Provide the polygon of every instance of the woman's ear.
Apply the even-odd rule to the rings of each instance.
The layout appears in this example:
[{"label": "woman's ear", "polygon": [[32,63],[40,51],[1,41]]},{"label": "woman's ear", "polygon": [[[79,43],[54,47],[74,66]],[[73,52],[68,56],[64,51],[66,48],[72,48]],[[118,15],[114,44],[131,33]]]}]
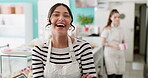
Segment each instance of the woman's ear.
[{"label": "woman's ear", "polygon": [[110,18],[111,22],[113,19],[112,15]]},{"label": "woman's ear", "polygon": [[49,18],[46,20],[48,21],[48,25],[51,25],[52,24]]},{"label": "woman's ear", "polygon": [[50,27],[48,26],[51,25],[51,23],[48,17],[47,19],[48,25],[47,23],[46,27]]},{"label": "woman's ear", "polygon": [[49,23],[45,26],[49,28],[50,23],[49,25]]}]

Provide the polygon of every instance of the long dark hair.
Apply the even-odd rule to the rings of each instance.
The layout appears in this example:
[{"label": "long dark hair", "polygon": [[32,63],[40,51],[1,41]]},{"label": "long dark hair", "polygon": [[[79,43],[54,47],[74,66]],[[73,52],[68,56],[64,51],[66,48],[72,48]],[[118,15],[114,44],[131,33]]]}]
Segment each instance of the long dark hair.
[{"label": "long dark hair", "polygon": [[116,9],[112,9],[112,11],[110,12],[107,24],[105,27],[105,28],[110,27],[111,27],[112,19],[111,21],[111,16],[116,13],[118,13],[120,12]]},{"label": "long dark hair", "polygon": [[48,21],[49,23],[45,26],[48,27],[46,26],[51,25],[51,19],[50,21],[51,16],[55,9],[59,6],[65,6],[63,7],[67,8],[68,11],[70,15],[72,20],[70,24],[73,28],[73,31],[75,29],[74,25],[72,25],[73,20],[73,16],[71,10],[70,9],[66,4],[62,3],[58,3],[54,5],[53,5],[49,11],[48,14]]}]

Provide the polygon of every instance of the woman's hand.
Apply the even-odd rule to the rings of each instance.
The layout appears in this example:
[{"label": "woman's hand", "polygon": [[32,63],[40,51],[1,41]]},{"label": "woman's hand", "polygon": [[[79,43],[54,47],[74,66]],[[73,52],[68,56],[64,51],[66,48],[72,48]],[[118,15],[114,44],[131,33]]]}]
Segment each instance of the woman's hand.
[{"label": "woman's hand", "polygon": [[95,76],[92,76],[87,73],[88,74],[83,75],[82,78],[93,78]]},{"label": "woman's hand", "polygon": [[119,44],[111,44],[112,47],[118,50],[120,50]]}]

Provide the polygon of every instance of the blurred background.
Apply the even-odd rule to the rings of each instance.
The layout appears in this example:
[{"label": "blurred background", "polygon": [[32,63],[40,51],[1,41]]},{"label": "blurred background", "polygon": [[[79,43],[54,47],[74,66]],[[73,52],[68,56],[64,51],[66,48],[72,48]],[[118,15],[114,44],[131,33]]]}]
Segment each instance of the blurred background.
[{"label": "blurred background", "polygon": [[[126,53],[127,71],[124,77],[127,78],[148,78],[148,65],[147,67],[148,59],[148,25],[148,1],[146,0],[0,0],[0,49],[1,57],[0,61],[1,67],[1,75],[7,76],[30,65],[31,65],[31,59],[30,61],[31,51],[30,53],[31,48],[40,43],[46,40],[50,37],[50,29],[46,28],[47,20],[47,15],[50,8],[50,7],[56,3],[60,2],[64,3],[68,5],[72,11],[74,19],[73,24],[76,28],[75,31],[69,31],[69,35],[73,36],[74,37],[83,39],[91,43],[93,47],[97,47],[102,44],[100,44],[100,34],[103,28],[106,24],[108,19],[109,13],[112,9],[116,9],[120,12],[121,26],[123,27],[125,36],[125,42],[127,43],[128,47],[128,48],[125,53]],[[16,61],[27,60],[22,63],[24,63],[22,67],[17,66],[19,70],[14,70],[15,67],[13,61],[16,62],[14,61],[19,58],[21,59]],[[7,57],[10,52],[14,53],[12,57]],[[20,54],[25,56],[17,57],[13,57],[18,54]],[[23,52],[28,52],[28,53],[24,55]],[[7,55],[3,54],[3,52],[7,53]],[[4,66],[8,63],[9,66]],[[7,71],[7,74],[2,72]],[[10,60],[12,60],[11,62],[10,64]]]}]

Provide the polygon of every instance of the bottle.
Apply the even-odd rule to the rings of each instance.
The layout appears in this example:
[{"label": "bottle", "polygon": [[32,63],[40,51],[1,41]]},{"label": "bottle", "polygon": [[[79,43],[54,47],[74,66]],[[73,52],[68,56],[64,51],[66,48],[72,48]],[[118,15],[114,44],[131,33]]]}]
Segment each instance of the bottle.
[{"label": "bottle", "polygon": [[5,25],[5,21],[4,18],[2,18],[1,23],[3,25]]}]

